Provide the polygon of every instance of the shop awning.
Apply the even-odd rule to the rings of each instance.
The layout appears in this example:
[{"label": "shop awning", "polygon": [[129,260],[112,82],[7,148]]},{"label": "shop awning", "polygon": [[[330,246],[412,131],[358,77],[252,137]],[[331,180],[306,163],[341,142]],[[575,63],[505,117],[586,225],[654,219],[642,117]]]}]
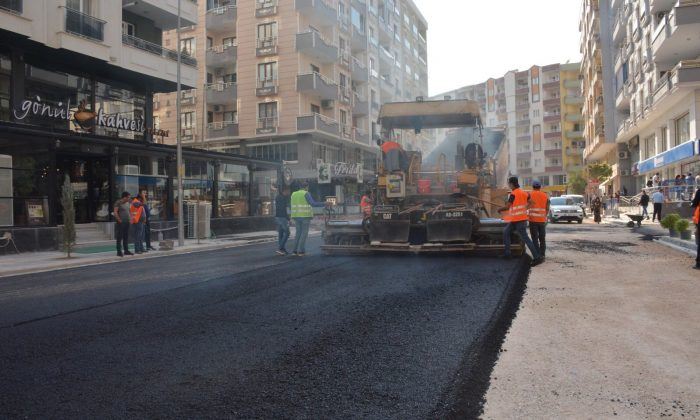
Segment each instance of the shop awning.
[{"label": "shop awning", "polygon": [[691,140],[643,161],[637,162],[637,169],[639,173],[647,173],[657,169],[695,156],[700,155],[700,139],[694,139],[696,140]]}]

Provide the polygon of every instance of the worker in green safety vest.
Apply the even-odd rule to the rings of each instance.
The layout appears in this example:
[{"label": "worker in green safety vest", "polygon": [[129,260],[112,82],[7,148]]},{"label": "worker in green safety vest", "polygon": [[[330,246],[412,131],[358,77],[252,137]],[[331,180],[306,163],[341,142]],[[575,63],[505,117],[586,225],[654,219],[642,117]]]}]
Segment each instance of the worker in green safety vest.
[{"label": "worker in green safety vest", "polygon": [[291,194],[291,217],[296,228],[296,234],[293,255],[298,256],[305,256],[305,244],[308,236],[310,224],[313,217],[313,207],[325,207],[324,203],[316,202],[308,191],[308,182],[304,182],[298,190]]}]

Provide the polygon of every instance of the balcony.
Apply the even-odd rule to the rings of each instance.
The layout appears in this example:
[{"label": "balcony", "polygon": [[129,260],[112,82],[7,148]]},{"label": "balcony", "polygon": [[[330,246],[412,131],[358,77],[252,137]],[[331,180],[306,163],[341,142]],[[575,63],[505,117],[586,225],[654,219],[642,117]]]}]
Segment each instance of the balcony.
[{"label": "balcony", "polygon": [[343,104],[348,105],[352,105],[353,95],[349,86],[344,86],[340,85],[338,89],[338,100]]},{"label": "balcony", "polygon": [[339,127],[340,137],[343,139],[352,141],[354,136],[354,134],[351,126],[347,124],[340,124]]},{"label": "balcony", "polygon": [[566,155],[572,157],[579,157],[581,156],[583,152],[583,148],[575,147],[567,147],[566,150]]},{"label": "balcony", "polygon": [[352,77],[355,82],[369,82],[369,76],[367,68],[365,64],[355,57],[351,57],[351,68],[352,74],[351,72]]},{"label": "balcony", "polygon": [[325,77],[318,73],[314,72],[310,73],[297,75],[297,91],[304,94],[318,98],[322,100],[338,100],[338,85],[333,81]]},{"label": "balcony", "polygon": [[339,49],[338,58],[338,64],[343,67],[347,69],[350,69],[351,63],[351,57],[352,57],[350,53],[347,49]]},{"label": "balcony", "polygon": [[544,89],[557,89],[560,87],[560,83],[559,80],[552,80],[544,83],[543,86]]},{"label": "balcony", "polygon": [[235,103],[237,95],[237,87],[236,83],[230,82],[225,83],[214,83],[206,85],[207,93],[207,105],[223,105]]},{"label": "balcony", "polygon": [[529,86],[525,85],[523,86],[516,86],[515,94],[518,95],[524,95],[529,93]]},{"label": "balcony", "polygon": [[583,98],[580,96],[567,96],[564,101],[566,105],[582,105],[584,102]]},{"label": "balcony", "polygon": [[561,138],[561,131],[550,131],[552,132],[547,132],[543,134],[544,139],[557,139]]},{"label": "balcony", "polygon": [[[178,12],[177,8],[178,2],[174,0],[122,0],[122,9],[132,14],[140,16],[150,21],[148,24],[160,30],[169,30],[176,29],[178,21]],[[198,24],[198,17],[199,13],[196,0],[181,1],[180,16],[181,27],[186,27]],[[108,3],[115,3],[118,1],[112,1]],[[96,2],[92,1],[94,7]],[[119,22],[115,18],[115,23]]]},{"label": "balcony", "polygon": [[15,14],[23,14],[23,0],[0,0],[0,10],[9,12]]},{"label": "balcony", "polygon": [[583,170],[583,166],[579,164],[568,164],[566,167],[567,172],[580,172]]},{"label": "balcony", "polygon": [[188,128],[182,128],[180,133],[181,139],[184,142],[193,142],[197,140],[197,136],[195,132],[195,129],[191,127],[186,127]]},{"label": "balcony", "polygon": [[571,122],[579,122],[583,120],[582,114],[580,113],[567,113],[566,116],[566,121]]},{"label": "balcony", "polygon": [[351,41],[352,53],[357,52],[366,51],[368,42],[367,35],[364,29],[356,27],[353,23],[352,28],[352,36]]},{"label": "balcony", "polygon": [[338,48],[330,42],[326,40],[316,31],[309,31],[296,34],[296,51],[307,55],[317,60],[318,62],[327,64],[334,63],[338,60]]},{"label": "balcony", "polygon": [[516,105],[516,110],[520,111],[524,111],[529,109],[530,105],[530,103],[528,102],[523,102]]},{"label": "balcony", "polygon": [[256,135],[265,135],[276,134],[278,130],[278,117],[264,117],[262,118],[258,118],[256,130]]},{"label": "balcony", "polygon": [[297,117],[297,131],[304,132],[318,132],[330,135],[336,137],[340,136],[340,129],[337,121],[328,117],[316,113],[314,114],[310,114]]},{"label": "balcony", "polygon": [[384,46],[380,46],[379,58],[380,66],[380,71],[382,71],[391,73],[395,65],[395,58]]},{"label": "balcony", "polygon": [[379,19],[379,40],[381,43],[390,44],[393,42],[394,36],[394,32],[393,27],[384,20],[381,16]]},{"label": "balcony", "polygon": [[556,106],[560,106],[561,102],[560,98],[558,97],[553,97],[555,98],[551,98],[545,99],[543,101],[543,106],[545,107]]},{"label": "balcony", "polygon": [[525,151],[523,152],[518,152],[516,156],[518,160],[525,159],[530,159],[531,155],[531,152],[529,151]]},{"label": "balcony", "polygon": [[658,63],[670,63],[685,59],[693,59],[700,55],[700,46],[697,40],[697,34],[700,33],[700,1],[694,0],[679,0],[667,15],[662,20],[654,32],[652,45],[652,49],[654,60]]},{"label": "balcony", "polygon": [[516,121],[516,125],[517,127],[524,126],[529,126],[530,124],[530,120],[528,119],[522,119],[524,120],[520,120]]},{"label": "balcony", "polygon": [[353,115],[364,116],[369,115],[369,102],[356,93],[354,93]]},{"label": "balcony", "polygon": [[207,10],[206,15],[206,30],[213,32],[228,32],[235,33],[235,29],[237,18],[237,8],[234,1],[234,4],[218,7]]},{"label": "balcony", "polygon": [[215,122],[207,124],[207,140],[223,138],[238,137],[239,135],[239,126],[237,121],[223,121],[221,122]]},{"label": "balcony", "polygon": [[65,31],[74,35],[101,42],[104,41],[104,26],[106,22],[97,18],[66,7],[65,8]]},{"label": "balcony", "polygon": [[329,26],[333,24],[337,21],[337,13],[334,6],[322,0],[295,0],[295,10],[304,15],[310,20],[313,25],[320,26]]},{"label": "balcony", "polygon": [[256,90],[256,96],[261,97],[269,96],[273,96],[278,94],[278,79],[265,79],[263,80],[258,80]]},{"label": "balcony", "polygon": [[546,157],[561,157],[562,155],[562,149],[560,148],[548,148],[550,149],[545,149],[544,153]]},{"label": "balcony", "polygon": [[235,69],[237,57],[237,45],[234,44],[230,45],[218,45],[207,49],[206,53],[207,67],[214,69],[220,68],[231,69],[231,70]]},{"label": "balcony", "polygon": [[256,57],[262,57],[269,56],[278,54],[278,41],[277,37],[271,37],[269,38],[258,39],[256,45]]},{"label": "balcony", "polygon": [[561,121],[561,114],[559,113],[546,113],[545,111],[544,115],[543,120],[546,123],[555,123]]},{"label": "balcony", "polygon": [[671,9],[676,2],[676,0],[649,0],[649,4],[650,12],[653,14],[663,11],[667,11]]},{"label": "balcony", "polygon": [[574,79],[564,80],[564,87],[568,89],[579,89],[581,85],[581,81],[579,80]]},{"label": "balcony", "polygon": [[524,141],[529,142],[531,141],[531,137],[529,134],[525,134],[523,135],[519,135],[516,137],[516,141]]},{"label": "balcony", "polygon": [[517,170],[518,175],[522,176],[524,175],[528,175],[532,174],[532,168],[528,167],[518,167]]},{"label": "balcony", "polygon": [[561,172],[563,171],[563,167],[560,165],[556,166],[545,166],[545,173],[552,173]]},{"label": "balcony", "polygon": [[273,16],[278,13],[278,0],[258,0],[256,4],[255,16],[258,18],[263,18]]},{"label": "balcony", "polygon": [[577,130],[567,130],[566,133],[567,138],[571,139],[582,138],[583,138],[583,131]]},{"label": "balcony", "polygon": [[[163,47],[159,45],[130,35],[122,34],[122,41],[123,45],[130,46],[157,56],[160,56],[172,61],[177,61],[177,52]],[[181,53],[181,60],[182,64],[194,67],[196,67],[197,63],[196,59],[184,53]]]}]

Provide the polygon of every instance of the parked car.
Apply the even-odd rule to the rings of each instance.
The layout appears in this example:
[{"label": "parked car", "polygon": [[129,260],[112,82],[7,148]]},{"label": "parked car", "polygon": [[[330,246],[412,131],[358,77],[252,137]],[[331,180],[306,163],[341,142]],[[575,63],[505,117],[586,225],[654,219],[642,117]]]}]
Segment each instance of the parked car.
[{"label": "parked car", "polygon": [[553,223],[556,223],[560,221],[565,221],[570,222],[575,221],[580,224],[582,223],[584,218],[583,209],[572,198],[560,197],[554,197],[550,199],[550,209],[548,217],[549,221]]},{"label": "parked car", "polygon": [[574,203],[580,205],[583,211],[583,215],[585,219],[586,215],[586,206],[584,196],[580,195],[566,194],[568,195],[562,195],[561,197],[565,198],[569,198],[573,199]]}]

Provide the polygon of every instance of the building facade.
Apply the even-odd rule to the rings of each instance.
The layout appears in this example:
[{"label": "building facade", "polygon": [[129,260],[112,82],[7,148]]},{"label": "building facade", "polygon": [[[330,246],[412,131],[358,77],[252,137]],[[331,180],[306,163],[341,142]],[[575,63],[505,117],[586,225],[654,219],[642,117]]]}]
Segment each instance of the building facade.
[{"label": "building facade", "polygon": [[[111,227],[113,203],[123,190],[135,194],[146,190],[151,198],[152,221],[166,225],[176,218],[178,196],[175,180],[175,147],[157,144],[170,133],[158,130],[153,119],[153,96],[176,90],[177,52],[162,45],[162,33],[175,27],[177,19],[176,1],[154,0],[125,3],[105,0],[25,1],[0,2],[0,226],[13,233],[20,249],[31,250],[56,247],[63,218],[60,191],[67,177],[74,192],[75,222]],[[185,150],[184,201],[200,200],[215,204],[211,215],[220,217],[245,198],[245,215],[264,214],[265,204],[272,198],[263,196],[277,177],[278,164],[217,153]],[[180,75],[184,86],[194,87],[197,82],[197,60],[185,54]],[[182,1],[182,21],[189,26],[197,23],[197,4],[192,1]]]},{"label": "building facade", "polygon": [[611,3],[614,62],[615,109],[617,118],[616,139],[618,146],[618,161],[613,173],[621,178],[621,185],[632,193],[637,193],[650,177],[659,172],[662,179],[673,180],[675,175],[700,174],[700,151],[698,143],[700,130],[700,1],[660,1],[618,0]]},{"label": "building facade", "polygon": [[[180,129],[186,145],[286,162],[295,179],[316,180],[317,162],[332,163],[334,182],[312,193],[340,196],[340,201],[359,201],[360,192],[356,181],[358,169],[362,171],[360,178],[370,179],[376,171],[378,149],[374,140],[381,132],[376,123],[380,104],[391,101],[408,101],[427,94],[427,23],[411,0],[318,0],[218,1],[208,0],[199,3],[200,24],[182,34],[181,46],[201,63],[197,88],[183,93],[179,128],[175,107],[175,94],[157,95],[155,106],[159,127],[175,131]],[[428,136],[408,135],[400,139],[409,150],[430,146]],[[165,32],[165,44],[175,44],[173,32]]]},{"label": "building facade", "polygon": [[[482,121],[486,127],[492,130],[504,130],[507,140],[507,173],[520,177],[523,185],[531,185],[534,180],[539,180],[547,191],[557,194],[566,192],[567,173],[581,171],[581,141],[582,122],[579,72],[577,64],[534,66],[524,71],[509,71],[502,78],[488,80],[480,84],[468,86],[436,96],[436,98],[450,97],[456,99],[468,99],[478,101],[481,106]],[[438,143],[444,135],[438,133]]]}]

